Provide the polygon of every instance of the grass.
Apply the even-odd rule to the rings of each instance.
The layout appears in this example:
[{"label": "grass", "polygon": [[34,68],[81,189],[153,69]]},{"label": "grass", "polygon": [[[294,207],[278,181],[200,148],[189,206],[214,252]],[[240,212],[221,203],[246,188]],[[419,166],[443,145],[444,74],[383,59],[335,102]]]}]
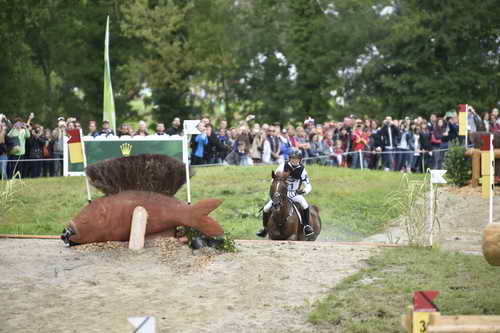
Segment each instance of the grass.
[{"label": "grass", "polygon": [[[323,223],[323,229],[321,239],[356,240],[368,235],[383,231],[387,221],[397,216],[396,212],[387,213],[385,201],[389,193],[399,186],[401,174],[376,171],[367,171],[332,168],[320,166],[307,166],[312,181],[313,191],[307,197],[308,203],[320,206]],[[192,179],[192,192],[193,202],[203,198],[212,197],[223,199],[224,203],[211,214],[237,239],[256,239],[255,232],[261,225],[260,208],[267,202],[271,173],[275,166],[261,166],[252,168],[228,167],[195,168],[196,174]],[[10,202],[10,209],[0,211],[0,233],[29,234],[59,234],[68,221],[80,211],[86,204],[85,186],[83,177],[24,179],[15,192],[15,201]],[[177,194],[178,199],[187,200],[185,185]],[[94,191],[93,198],[101,195]]]},{"label": "grass", "polygon": [[500,285],[498,281],[499,270],[487,264],[482,256],[478,256],[444,252],[436,249],[413,248],[412,247],[386,249],[369,259],[367,268],[348,278],[329,292],[327,297],[316,304],[308,319],[319,327],[324,326],[332,331],[345,333],[402,332],[400,317],[412,303],[413,291],[424,290],[437,290],[441,293],[434,301],[443,315],[485,315],[500,314],[500,298],[492,296],[500,294]]}]

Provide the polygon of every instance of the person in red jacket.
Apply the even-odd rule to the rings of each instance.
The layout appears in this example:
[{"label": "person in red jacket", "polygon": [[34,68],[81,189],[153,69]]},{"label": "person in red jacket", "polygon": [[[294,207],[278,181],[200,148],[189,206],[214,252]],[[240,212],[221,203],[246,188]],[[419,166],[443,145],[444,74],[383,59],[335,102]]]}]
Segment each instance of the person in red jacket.
[{"label": "person in red jacket", "polygon": [[[358,123],[355,129],[352,134],[352,143],[353,159],[352,168],[357,168],[366,167],[365,159],[363,153],[368,142],[369,138],[369,134],[363,130],[363,123]],[[360,151],[363,154],[359,154]]]}]

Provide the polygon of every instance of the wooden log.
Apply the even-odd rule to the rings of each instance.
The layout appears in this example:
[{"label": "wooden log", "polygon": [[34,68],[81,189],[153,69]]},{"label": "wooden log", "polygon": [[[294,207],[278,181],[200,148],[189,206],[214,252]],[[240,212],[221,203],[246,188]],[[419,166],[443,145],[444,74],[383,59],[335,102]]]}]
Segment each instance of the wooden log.
[{"label": "wooden log", "polygon": [[452,316],[443,316],[438,312],[430,312],[426,313],[428,324],[418,322],[418,326],[413,326],[417,323],[413,323],[413,317],[418,319],[418,315],[424,313],[414,312],[412,306],[408,306],[408,312],[401,317],[401,324],[408,333],[424,332],[433,333],[500,333],[500,316],[478,315]]},{"label": "wooden log", "polygon": [[148,215],[146,209],[138,205],[133,212],[132,218],[130,235],[129,242],[129,249],[134,250],[138,250],[143,249]]},{"label": "wooden log", "polygon": [[[479,180],[481,176],[481,150],[473,148],[466,149],[465,156],[472,157],[472,175],[471,184],[474,186],[479,186]],[[495,174],[500,175],[500,161],[497,163],[495,163]],[[494,149],[495,160],[500,159],[500,149]]]},{"label": "wooden log", "polygon": [[486,324],[475,324],[473,325],[441,325],[439,326],[429,325],[427,329],[427,333],[496,333],[500,332],[500,325],[496,325],[494,324],[490,325]]},{"label": "wooden log", "polygon": [[482,238],[482,245],[483,255],[486,260],[490,265],[495,266],[500,266],[500,224],[493,223],[486,226],[483,231]]},{"label": "wooden log", "polygon": [[[320,246],[332,247],[330,246],[356,246],[377,247],[404,247],[407,245],[401,244],[384,243],[376,242],[342,242],[320,241],[313,242],[305,242],[300,245],[315,247]],[[270,243],[277,244],[281,243],[282,244],[292,244],[295,242],[286,240],[284,241],[276,240],[272,240],[274,241],[268,240],[257,239],[255,240],[237,240],[238,243]]]},{"label": "wooden log", "polygon": [[481,157],[480,153],[474,153],[472,157],[472,183],[471,181],[472,186],[479,186],[480,173],[481,165]]},{"label": "wooden log", "polygon": [[500,316],[496,315],[460,315],[442,316],[440,312],[430,313],[430,325],[484,325],[500,325]]},{"label": "wooden log", "polygon": [[401,324],[405,331],[409,333],[412,333],[412,325],[413,307],[411,304],[409,307],[408,305],[408,309],[407,313],[402,315],[401,320]]},{"label": "wooden log", "polygon": [[489,333],[500,332],[500,316],[469,315],[463,316],[443,316],[439,313],[431,313],[427,332],[440,333]]},{"label": "wooden log", "polygon": [[0,234],[0,238],[8,238],[27,239],[61,239],[61,236],[49,235],[28,235],[6,234]]}]

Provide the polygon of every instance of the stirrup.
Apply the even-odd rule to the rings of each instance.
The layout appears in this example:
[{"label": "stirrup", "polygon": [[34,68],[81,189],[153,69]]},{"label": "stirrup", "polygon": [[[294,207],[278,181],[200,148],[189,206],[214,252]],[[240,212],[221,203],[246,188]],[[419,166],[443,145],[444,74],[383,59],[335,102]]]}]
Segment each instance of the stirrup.
[{"label": "stirrup", "polygon": [[306,237],[310,237],[310,236],[314,235],[314,231],[312,227],[309,225],[305,225],[303,229],[304,234]]}]

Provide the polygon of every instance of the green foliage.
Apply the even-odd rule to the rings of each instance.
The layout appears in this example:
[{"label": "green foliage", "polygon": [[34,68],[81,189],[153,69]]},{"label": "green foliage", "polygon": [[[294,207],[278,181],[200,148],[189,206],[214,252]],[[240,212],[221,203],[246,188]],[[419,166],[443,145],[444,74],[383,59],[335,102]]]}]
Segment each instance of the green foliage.
[{"label": "green foliage", "polygon": [[466,157],[465,154],[466,149],[463,145],[459,145],[457,141],[450,144],[449,149],[445,157],[444,166],[447,171],[445,176],[450,182],[452,184],[460,187],[466,185],[467,181],[471,180],[471,162],[470,158]]},{"label": "green foliage", "polygon": [[23,181],[21,179],[20,174],[21,173],[17,172],[12,179],[5,181],[0,181],[0,211],[6,213],[13,209],[15,209],[19,202],[17,199],[17,196],[22,189],[24,185]]},{"label": "green foliage", "polygon": [[[384,112],[397,117],[410,114],[428,116],[431,112],[442,113],[463,102],[471,103],[480,111],[491,109],[497,102],[500,67],[497,49],[500,26],[496,1],[467,2],[417,1],[360,0],[316,1],[304,0],[288,1],[176,0],[78,1],[70,3],[60,0],[40,2],[0,0],[0,44],[9,46],[0,49],[0,109],[9,116],[25,116],[32,111],[36,114],[35,122],[54,127],[54,117],[73,115],[84,121],[102,118],[103,53],[106,16],[110,15],[110,46],[111,68],[118,122],[134,121],[142,117],[128,102],[138,98],[143,87],[152,88],[153,97],[143,101],[151,111],[147,120],[170,122],[175,115],[185,119],[204,113],[233,121],[252,113],[262,122],[298,122],[308,114],[320,121],[353,113],[363,116],[382,117]],[[346,104],[336,103],[340,96]],[[224,101],[225,113],[219,110]]]},{"label": "green foliage", "polygon": [[[358,240],[367,235],[383,231],[388,220],[396,217],[400,214],[395,211],[387,212],[384,199],[400,182],[401,174],[373,171],[365,171],[317,166],[308,166],[308,172],[312,181],[313,191],[306,197],[309,203],[319,206],[323,224],[323,229],[319,239],[326,240]],[[262,227],[259,211],[268,200],[271,172],[276,166],[261,166],[249,168],[229,167],[197,168],[191,183],[192,189],[192,202],[211,197],[223,200],[223,204],[209,215],[219,221],[226,232],[236,239],[257,239],[254,233]],[[83,177],[29,179],[23,180],[26,185],[19,188],[16,197],[18,203],[11,211],[0,210],[0,233],[50,234],[57,235],[76,214],[86,205],[85,185]],[[184,186],[175,196],[181,200],[186,200],[186,190]],[[93,192],[94,198],[102,194]]]},{"label": "green foliage", "polygon": [[222,242],[216,242],[216,246],[215,246],[219,251],[231,253],[237,252],[235,241],[231,233],[225,233],[223,237],[221,238]]},{"label": "green foliage", "polygon": [[430,1],[406,0],[395,3],[394,12],[384,17],[378,26],[379,33],[373,42],[379,52],[364,68],[359,80],[354,96],[362,96],[366,93],[380,100],[385,113],[400,116],[410,114],[428,116],[432,113],[441,113],[454,108],[463,101],[489,111],[497,102],[496,97],[499,85],[498,77],[499,65],[497,53],[499,24],[493,20],[498,13],[496,0],[487,0],[480,3],[470,2],[454,2]]},{"label": "green foliage", "polygon": [[[429,202],[428,198],[429,190],[429,174],[427,173],[423,180],[412,180],[405,174],[398,189],[388,196],[387,203],[390,212],[393,210],[400,214],[398,223],[406,233],[409,245],[418,247],[429,246],[429,232],[428,228],[429,214]],[[435,227],[439,227],[438,210],[438,195],[437,186],[434,186],[432,190],[434,191],[433,214],[433,220],[432,222]]]},{"label": "green foliage", "polygon": [[330,291],[328,296],[315,304],[314,309],[309,316],[310,321],[326,331],[351,333],[402,332],[400,321],[401,316],[412,302],[413,292],[420,290],[437,290],[441,293],[435,301],[442,313],[448,315],[499,315],[500,299],[490,296],[500,292],[500,286],[497,282],[499,270],[487,264],[482,256],[443,252],[434,249],[412,248],[408,247],[387,249],[369,259],[367,268],[345,280]]}]

